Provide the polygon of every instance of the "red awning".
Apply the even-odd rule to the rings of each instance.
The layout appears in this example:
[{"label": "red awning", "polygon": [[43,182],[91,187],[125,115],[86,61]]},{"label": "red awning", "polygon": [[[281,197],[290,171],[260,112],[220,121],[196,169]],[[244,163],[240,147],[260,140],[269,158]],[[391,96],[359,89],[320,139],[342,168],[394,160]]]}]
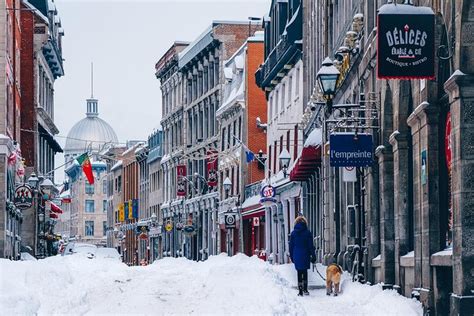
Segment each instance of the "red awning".
[{"label": "red awning", "polygon": [[50,213],[50,218],[58,219],[56,218],[60,217],[55,213]]},{"label": "red awning", "polygon": [[55,213],[62,214],[63,214],[63,210],[58,206],[55,203],[51,202],[51,211]]},{"label": "red awning", "polygon": [[316,171],[317,167],[321,166],[322,135],[322,128],[314,128],[308,136],[306,140],[302,151],[300,155],[297,160],[296,160],[292,169],[290,172],[290,181],[305,181]]}]

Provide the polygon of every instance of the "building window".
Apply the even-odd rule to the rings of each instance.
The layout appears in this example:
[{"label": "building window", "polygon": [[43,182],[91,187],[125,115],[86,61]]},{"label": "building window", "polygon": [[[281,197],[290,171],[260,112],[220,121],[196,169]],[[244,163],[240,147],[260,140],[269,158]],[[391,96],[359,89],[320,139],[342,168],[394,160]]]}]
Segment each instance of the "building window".
[{"label": "building window", "polygon": [[287,144],[286,148],[289,154],[291,152],[290,149],[290,136],[291,132],[289,129],[287,132]]},{"label": "building window", "polygon": [[121,192],[121,188],[122,180],[121,176],[118,176],[118,192]]},{"label": "building window", "polygon": [[103,221],[103,236],[106,236],[107,230],[107,221]]},{"label": "building window", "polygon": [[288,86],[288,104],[291,104],[292,98],[292,90],[293,80],[293,76],[291,76],[289,77]]},{"label": "building window", "polygon": [[237,134],[236,126],[236,122],[234,119],[233,124],[233,132],[232,143],[234,147],[236,144],[236,137],[238,137]]},{"label": "building window", "polygon": [[299,89],[300,73],[300,68],[298,68],[300,67],[296,68],[295,85],[295,98],[299,96]]},{"label": "building window", "polygon": [[105,178],[102,182],[102,188],[103,194],[107,194],[107,181]]},{"label": "building window", "polygon": [[103,212],[107,212],[107,200],[103,200]]},{"label": "building window", "polygon": [[95,204],[94,206],[94,200],[85,200],[85,212],[88,213],[94,213]]},{"label": "building window", "polygon": [[94,194],[94,184],[90,184],[87,180],[85,183],[85,193],[90,195]]},{"label": "building window", "polygon": [[280,111],[283,112],[285,107],[286,101],[286,93],[285,95],[286,89],[286,85],[287,84],[283,83],[281,91],[281,100]]},{"label": "building window", "polygon": [[94,221],[85,221],[85,236],[94,236]]},{"label": "building window", "polygon": [[225,140],[226,130],[225,126],[222,130],[221,141],[221,150],[223,151],[225,148]]}]

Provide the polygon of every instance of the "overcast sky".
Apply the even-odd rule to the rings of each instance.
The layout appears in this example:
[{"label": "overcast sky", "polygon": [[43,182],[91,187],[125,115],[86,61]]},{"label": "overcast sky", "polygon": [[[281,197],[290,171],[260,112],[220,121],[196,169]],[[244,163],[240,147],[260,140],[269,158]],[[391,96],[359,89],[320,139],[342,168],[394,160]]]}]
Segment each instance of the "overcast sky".
[{"label": "overcast sky", "polygon": [[[65,33],[63,40],[63,52],[65,76],[55,82],[55,121],[60,131],[58,141],[64,146],[66,135],[75,123],[85,117],[86,105],[86,98],[90,97],[90,63],[94,62],[94,97],[99,98],[99,115],[115,129],[120,142],[131,140],[146,140],[148,135],[159,126],[161,115],[161,100],[159,82],[154,75],[154,65],[175,40],[192,41],[208,27],[212,20],[246,20],[250,16],[260,17],[268,13],[271,0],[115,0],[55,0]],[[56,155],[56,166],[64,162],[62,155]],[[62,181],[63,177],[62,171],[58,170],[56,177],[57,181]]]}]

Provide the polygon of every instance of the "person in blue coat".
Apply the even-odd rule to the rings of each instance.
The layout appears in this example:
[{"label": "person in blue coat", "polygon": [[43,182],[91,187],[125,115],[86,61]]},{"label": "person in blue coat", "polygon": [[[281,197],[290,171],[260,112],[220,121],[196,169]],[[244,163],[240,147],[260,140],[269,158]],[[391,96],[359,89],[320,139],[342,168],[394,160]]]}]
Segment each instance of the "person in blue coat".
[{"label": "person in blue coat", "polygon": [[289,247],[290,257],[297,271],[297,273],[299,296],[305,295],[309,295],[308,288],[308,271],[311,261],[313,264],[316,260],[315,250],[312,233],[308,230],[306,217],[302,216],[298,216],[295,220],[294,228],[290,236]]}]

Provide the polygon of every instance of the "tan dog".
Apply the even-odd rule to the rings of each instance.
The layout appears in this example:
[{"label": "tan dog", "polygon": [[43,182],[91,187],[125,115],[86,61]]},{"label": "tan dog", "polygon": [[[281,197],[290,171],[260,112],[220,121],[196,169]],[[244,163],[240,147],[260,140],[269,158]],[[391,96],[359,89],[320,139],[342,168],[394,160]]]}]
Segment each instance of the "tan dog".
[{"label": "tan dog", "polygon": [[339,287],[340,285],[341,276],[343,272],[342,268],[338,265],[336,264],[332,264],[327,267],[326,274],[326,285],[327,295],[330,295],[333,291],[333,285],[334,287],[334,296],[337,296],[340,291]]}]

